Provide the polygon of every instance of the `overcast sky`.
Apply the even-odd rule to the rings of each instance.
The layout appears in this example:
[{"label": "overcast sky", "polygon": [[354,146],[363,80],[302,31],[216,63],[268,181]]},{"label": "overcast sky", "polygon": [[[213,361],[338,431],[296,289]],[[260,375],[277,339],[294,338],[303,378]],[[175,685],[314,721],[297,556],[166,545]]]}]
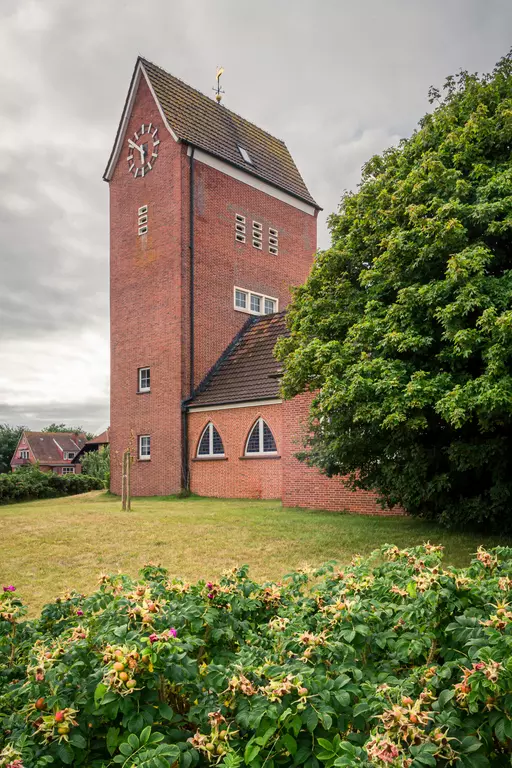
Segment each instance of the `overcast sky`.
[{"label": "overcast sky", "polygon": [[211,94],[217,64],[224,66],[225,105],[286,141],[313,196],[324,209],[319,231],[319,247],[329,245],[324,216],[336,208],[342,192],[358,185],[361,165],[372,155],[410,134],[428,106],[427,87],[442,84],[446,75],[461,69],[488,71],[512,44],[512,2],[506,0],[183,0],[0,0],[0,420],[37,429],[52,421],[80,424],[94,432],[108,425],[109,358],[108,339],[108,189],[102,180],[137,54],[141,54],[207,94]]}]

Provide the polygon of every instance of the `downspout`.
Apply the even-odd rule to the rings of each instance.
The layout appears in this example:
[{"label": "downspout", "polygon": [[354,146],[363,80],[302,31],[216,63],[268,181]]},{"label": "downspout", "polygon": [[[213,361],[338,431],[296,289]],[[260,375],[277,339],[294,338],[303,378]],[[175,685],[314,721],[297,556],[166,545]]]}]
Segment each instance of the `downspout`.
[{"label": "downspout", "polygon": [[[189,160],[189,398],[194,392],[194,356],[195,350],[194,327],[194,233],[194,147],[190,147]],[[190,477],[188,453],[188,412],[183,400],[182,407],[182,487],[185,494],[190,492]]]}]

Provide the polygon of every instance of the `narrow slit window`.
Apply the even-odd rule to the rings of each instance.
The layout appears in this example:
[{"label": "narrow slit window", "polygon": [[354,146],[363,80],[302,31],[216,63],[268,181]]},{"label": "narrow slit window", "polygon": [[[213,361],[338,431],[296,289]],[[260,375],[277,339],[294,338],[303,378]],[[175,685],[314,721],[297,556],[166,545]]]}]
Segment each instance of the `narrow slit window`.
[{"label": "narrow slit window", "polygon": [[260,455],[277,454],[277,446],[272,432],[267,424],[261,416],[255,423],[250,432],[246,445],[245,455]]},{"label": "narrow slit window", "polygon": [[198,457],[214,456],[224,456],[224,449],[222,439],[218,431],[211,421],[205,428],[202,434],[199,444],[197,454]]}]

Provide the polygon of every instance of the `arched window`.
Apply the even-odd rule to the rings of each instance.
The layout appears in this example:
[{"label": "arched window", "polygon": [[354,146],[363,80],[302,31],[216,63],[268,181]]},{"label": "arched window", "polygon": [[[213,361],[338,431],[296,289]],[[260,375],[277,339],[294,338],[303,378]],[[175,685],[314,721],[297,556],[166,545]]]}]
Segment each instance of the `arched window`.
[{"label": "arched window", "polygon": [[205,428],[200,439],[197,454],[198,457],[211,456],[224,456],[224,447],[219,433],[213,424],[210,421]]},{"label": "arched window", "polygon": [[246,445],[245,455],[264,454],[277,454],[277,449],[274,437],[270,429],[264,419],[260,417],[257,420],[251,430]]}]

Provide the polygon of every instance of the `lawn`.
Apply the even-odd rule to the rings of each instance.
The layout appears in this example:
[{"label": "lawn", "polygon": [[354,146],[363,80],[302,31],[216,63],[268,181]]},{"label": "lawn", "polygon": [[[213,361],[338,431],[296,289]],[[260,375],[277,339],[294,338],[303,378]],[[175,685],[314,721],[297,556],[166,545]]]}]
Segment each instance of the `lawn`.
[{"label": "lawn", "polygon": [[345,563],[356,553],[365,554],[387,542],[404,547],[428,541],[445,545],[447,562],[460,566],[466,565],[480,543],[490,546],[512,542],[470,534],[447,532],[433,525],[409,518],[360,516],[284,508],[276,501],[208,499],[193,497],[187,499],[165,498],[134,499],[132,512],[121,512],[119,499],[102,492],[94,492],[79,496],[0,506],[0,584],[14,584],[33,614],[46,602],[69,588],[85,592],[93,590],[100,572],[123,572],[135,575],[140,567],[149,561],[161,563],[174,575],[190,580],[218,577],[225,568],[247,563],[257,579],[278,579],[291,570],[306,564],[318,565],[332,558]]}]

